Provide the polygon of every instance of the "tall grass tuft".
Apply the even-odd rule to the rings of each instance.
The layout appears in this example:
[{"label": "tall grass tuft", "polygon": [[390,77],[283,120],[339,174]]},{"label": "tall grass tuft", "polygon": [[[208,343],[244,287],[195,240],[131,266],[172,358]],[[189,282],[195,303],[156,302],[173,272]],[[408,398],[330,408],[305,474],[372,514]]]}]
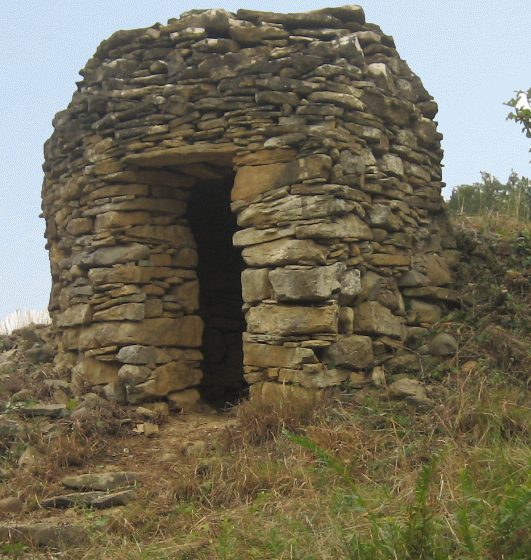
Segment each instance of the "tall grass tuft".
[{"label": "tall grass tuft", "polygon": [[330,455],[307,437],[283,431],[289,440],[307,450],[317,458],[321,466],[339,476],[351,494],[348,501],[362,517],[368,519],[368,529],[356,531],[346,542],[350,560],[446,560],[450,559],[471,560],[525,560],[531,557],[531,537],[529,530],[531,523],[531,487],[528,480],[518,480],[510,473],[500,471],[493,482],[499,485],[499,495],[486,500],[479,480],[474,481],[471,473],[465,466],[460,475],[462,494],[453,516],[444,515],[433,498],[433,488],[440,457],[435,456],[423,466],[417,477],[413,498],[408,507],[405,515],[384,516],[363,497],[355,481],[348,471],[348,466]]},{"label": "tall grass tuft", "polygon": [[51,324],[51,319],[47,310],[16,310],[16,311],[8,315],[0,321],[0,335],[4,334],[8,335],[12,333],[12,331],[26,326],[30,324]]}]

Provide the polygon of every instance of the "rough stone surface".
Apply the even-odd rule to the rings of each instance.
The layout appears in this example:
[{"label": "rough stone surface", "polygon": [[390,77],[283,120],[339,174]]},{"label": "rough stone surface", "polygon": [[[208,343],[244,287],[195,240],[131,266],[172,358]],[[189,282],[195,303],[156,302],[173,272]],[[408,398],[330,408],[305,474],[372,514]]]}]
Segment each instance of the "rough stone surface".
[{"label": "rough stone surface", "polygon": [[441,307],[435,304],[415,299],[410,299],[409,301],[408,320],[410,324],[421,323],[434,323],[440,320],[442,316],[442,311]]},{"label": "rough stone surface", "polygon": [[198,390],[194,388],[190,388],[182,390],[168,393],[167,397],[173,409],[177,409],[182,412],[187,412],[192,411],[200,404],[201,396]]},{"label": "rough stone surface", "polygon": [[250,199],[261,193],[277,188],[311,179],[322,178],[328,178],[331,168],[331,160],[328,156],[316,155],[290,162],[256,166],[241,167],[236,174],[234,185],[231,195],[233,200]]},{"label": "rough stone surface", "polygon": [[250,333],[270,333],[274,335],[305,335],[317,333],[337,333],[338,309],[336,305],[331,305],[319,307],[289,306],[262,304],[250,309],[247,315],[247,326]]},{"label": "rough stone surface", "polygon": [[338,291],[340,287],[337,266],[325,266],[311,269],[295,269],[279,268],[272,270],[269,274],[269,279],[272,285],[274,298],[278,301],[321,301],[326,300],[332,297],[332,293]]},{"label": "rough stone surface", "polygon": [[318,361],[313,351],[308,348],[290,347],[253,343],[246,343],[244,346],[244,364],[259,367],[294,367],[299,366],[304,363],[315,363]]},{"label": "rough stone surface", "polygon": [[62,479],[62,484],[67,488],[82,491],[108,491],[127,486],[131,486],[141,478],[141,474],[136,472],[107,472],[103,473],[86,474],[73,476],[68,476]]},{"label": "rough stone surface", "polygon": [[405,399],[410,401],[415,404],[422,405],[429,405],[433,403],[428,396],[425,388],[419,380],[407,378],[402,378],[390,384],[388,389],[390,398],[394,398]]},{"label": "rough stone surface", "polygon": [[435,356],[449,356],[453,355],[457,352],[458,346],[456,339],[452,336],[444,333],[440,333],[433,338],[430,345],[430,353]]},{"label": "rough stone surface", "polygon": [[15,497],[9,497],[0,500],[0,513],[7,513],[12,514],[21,512],[23,508],[23,502],[19,498]]},{"label": "rough stone surface", "polygon": [[62,520],[49,521],[30,523],[18,523],[0,524],[0,542],[22,543],[32,546],[58,548],[65,545],[78,545],[84,542],[87,536],[84,528],[78,525],[74,525],[66,523]]},{"label": "rough stone surface", "polygon": [[36,416],[53,417],[57,417],[61,415],[66,409],[66,404],[60,404],[37,403],[35,404],[25,404],[17,407],[17,411],[23,415],[32,417]]},{"label": "rough stone surface", "polygon": [[243,271],[241,276],[242,290],[242,297],[244,302],[258,302],[269,298],[271,294],[271,286],[269,280],[269,269],[265,268],[260,269],[248,269]]},{"label": "rough stone surface", "polygon": [[[452,288],[452,272],[444,254],[454,246],[441,197],[441,137],[433,120],[437,105],[397,52],[392,38],[368,22],[361,7],[349,5],[291,14],[256,11],[194,10],[151,28],[120,32],[103,42],[81,72],[82,78],[68,108],[55,116],[53,135],[46,144],[42,201],[52,278],[50,310],[56,332],[57,366],[71,372],[72,386],[92,385],[109,399],[134,403],[169,402],[177,409],[194,404],[198,394],[239,394],[248,382],[273,399],[335,385],[374,363],[390,363],[397,351],[389,339],[404,339],[406,327],[431,324],[461,299]],[[44,355],[35,347],[35,358]]]},{"label": "rough stone surface", "polygon": [[402,325],[400,318],[392,314],[388,309],[377,302],[369,301],[362,304],[355,308],[354,322],[355,331],[360,333],[384,335],[400,338],[404,336]]},{"label": "rough stone surface", "polygon": [[125,364],[139,364],[143,365],[156,362],[157,354],[155,347],[149,347],[138,345],[131,345],[129,346],[125,346],[121,348],[117,355],[117,360]]},{"label": "rough stone surface", "polygon": [[132,490],[125,490],[117,492],[111,493],[97,491],[72,493],[50,497],[41,501],[41,506],[49,508],[66,508],[78,506],[86,506],[93,507],[97,509],[105,509],[117,506],[122,506],[128,504],[134,497],[136,493]]},{"label": "rough stone surface", "polygon": [[372,364],[374,359],[373,354],[371,338],[366,336],[352,335],[348,336],[340,336],[337,341],[328,348],[325,353],[325,359],[329,361],[336,366],[344,367],[354,370],[364,369]]},{"label": "rough stone surface", "polygon": [[138,323],[127,322],[107,323],[95,323],[83,330],[77,341],[66,341],[70,348],[77,348],[85,350],[120,344],[126,345],[137,344],[143,345],[184,346],[198,347],[201,343],[202,322],[199,317],[193,316],[178,318],[156,318],[148,319]]},{"label": "rough stone surface", "polygon": [[325,264],[326,260],[326,248],[317,244],[313,241],[293,240],[285,240],[283,239],[245,248],[242,253],[245,263],[252,267],[275,266],[290,264]]}]

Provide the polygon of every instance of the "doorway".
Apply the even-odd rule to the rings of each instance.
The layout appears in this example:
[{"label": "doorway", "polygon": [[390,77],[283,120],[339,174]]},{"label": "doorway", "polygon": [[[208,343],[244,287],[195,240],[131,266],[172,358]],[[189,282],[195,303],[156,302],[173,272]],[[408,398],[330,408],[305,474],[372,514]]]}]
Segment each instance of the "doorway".
[{"label": "doorway", "polygon": [[231,174],[223,179],[211,182],[204,180],[192,188],[186,217],[197,245],[198,257],[197,273],[200,287],[199,306],[199,313],[204,323],[202,350],[203,357],[202,368],[204,376],[200,390],[205,401],[221,406],[236,402],[247,385],[243,377],[243,364],[242,333],[245,329],[245,320],[242,308],[241,272],[245,268],[240,250],[233,245],[232,238],[237,229],[236,217],[230,210],[230,194],[235,177]]}]

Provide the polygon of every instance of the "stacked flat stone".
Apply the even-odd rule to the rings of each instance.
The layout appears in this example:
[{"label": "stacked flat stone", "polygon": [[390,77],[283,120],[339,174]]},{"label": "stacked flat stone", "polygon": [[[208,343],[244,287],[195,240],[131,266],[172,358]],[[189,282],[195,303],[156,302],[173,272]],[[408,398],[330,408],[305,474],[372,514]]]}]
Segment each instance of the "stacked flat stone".
[{"label": "stacked flat stone", "polygon": [[[55,116],[53,135],[45,147],[43,207],[53,283],[49,309],[58,333],[57,368],[71,369],[76,382],[102,387],[109,398],[131,403],[168,398],[179,404],[197,399],[202,377],[203,319],[199,315],[198,247],[188,219],[188,202],[196,188],[228,186],[238,227],[233,241],[246,263],[241,275],[243,358],[244,379],[258,391],[281,385],[318,389],[369,376],[374,367],[400,362],[405,341],[420,328],[438,320],[446,307],[457,301],[447,263],[456,256],[441,197],[441,137],[433,120],[438,106],[398,54],[392,37],[367,22],[359,5],[295,14],[250,11],[194,10],[174,20],[145,29],[118,32],[102,43],[81,73],[83,78],[68,108]],[[213,226],[205,232],[214,239],[217,234]]]}]

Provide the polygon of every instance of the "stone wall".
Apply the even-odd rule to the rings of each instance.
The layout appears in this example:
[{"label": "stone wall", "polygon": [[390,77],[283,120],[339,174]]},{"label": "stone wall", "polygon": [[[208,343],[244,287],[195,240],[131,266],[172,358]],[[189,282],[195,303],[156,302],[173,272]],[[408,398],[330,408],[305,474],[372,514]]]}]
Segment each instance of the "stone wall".
[{"label": "stone wall", "polygon": [[361,383],[375,368],[409,361],[402,355],[407,339],[440,318],[446,306],[457,302],[447,261],[456,257],[441,198],[441,136],[436,129],[437,105],[395,50],[394,39],[366,21],[361,7],[348,6],[298,14],[282,14],[250,11],[194,10],[161,26],[118,32],[102,43],[87,64],[69,107],[54,118],[54,134],[45,146],[43,206],[53,282],[49,309],[58,333],[57,369],[71,370],[75,382],[101,387],[109,398],[131,403],[161,399],[187,404],[199,398],[198,388],[220,398],[249,384],[264,389],[278,383],[315,389],[346,382]]}]

